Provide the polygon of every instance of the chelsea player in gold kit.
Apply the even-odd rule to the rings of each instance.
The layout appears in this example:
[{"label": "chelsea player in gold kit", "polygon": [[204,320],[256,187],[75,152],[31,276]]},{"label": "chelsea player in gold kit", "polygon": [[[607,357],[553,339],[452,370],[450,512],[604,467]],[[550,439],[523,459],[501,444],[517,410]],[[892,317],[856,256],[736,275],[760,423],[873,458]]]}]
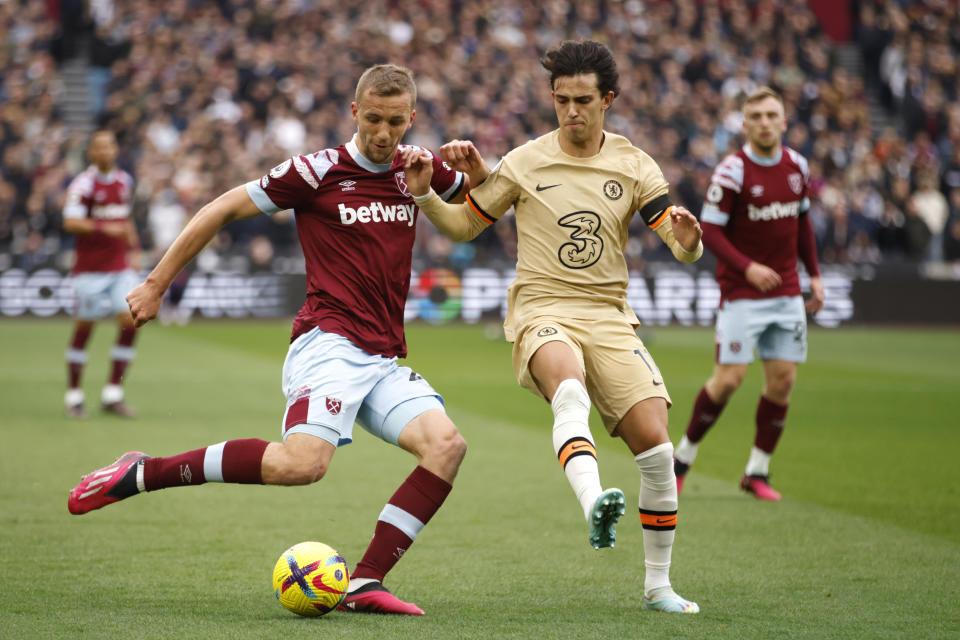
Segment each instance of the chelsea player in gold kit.
[{"label": "chelsea player in gold kit", "polygon": [[548,70],[559,128],[511,151],[488,173],[477,149],[468,141],[453,141],[440,149],[445,161],[456,170],[487,177],[460,206],[444,203],[429,187],[432,166],[429,154],[411,150],[403,155],[407,184],[419,207],[441,231],[458,241],[470,240],[514,207],[518,238],[517,275],[509,290],[505,335],[513,345],[514,368],[519,384],[550,402],[554,415],[553,448],[579,501],[590,528],[589,542],[596,548],[614,546],[615,525],[625,509],[624,492],[615,488],[604,490],[600,482],[595,444],[587,421],[592,400],[611,436],[622,438],[634,456],[641,475],[639,510],[644,536],[645,565],[644,600],[648,609],[682,613],[698,613],[698,605],[677,595],[670,584],[669,571],[677,517],[677,494],[667,414],[671,401],[659,369],[635,331],[640,322],[627,303],[628,272],[623,253],[628,237],[628,226],[636,211],[681,262],[695,262],[702,254],[700,225],[689,211],[671,204],[667,183],[655,161],[623,137],[603,130],[604,117],[619,91],[617,66],[609,50],[601,43],[565,41],[547,53],[541,63]]}]

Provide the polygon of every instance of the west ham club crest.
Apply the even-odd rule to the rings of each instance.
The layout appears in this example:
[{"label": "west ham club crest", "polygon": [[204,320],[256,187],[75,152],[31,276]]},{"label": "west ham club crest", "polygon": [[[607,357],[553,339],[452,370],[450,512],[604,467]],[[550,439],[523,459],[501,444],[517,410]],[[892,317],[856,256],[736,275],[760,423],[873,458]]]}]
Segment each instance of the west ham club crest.
[{"label": "west ham club crest", "polygon": [[408,197],[412,197],[411,193],[410,193],[406,182],[405,175],[404,171],[400,171],[395,173],[395,179],[399,190],[404,196]]},{"label": "west ham club crest", "polygon": [[801,174],[797,173],[792,173],[788,175],[788,184],[791,189],[795,194],[799,195],[801,192],[803,187]]},{"label": "west ham club crest", "polygon": [[342,403],[340,399],[330,397],[326,397],[326,407],[328,411],[331,415],[337,415],[341,412]]}]

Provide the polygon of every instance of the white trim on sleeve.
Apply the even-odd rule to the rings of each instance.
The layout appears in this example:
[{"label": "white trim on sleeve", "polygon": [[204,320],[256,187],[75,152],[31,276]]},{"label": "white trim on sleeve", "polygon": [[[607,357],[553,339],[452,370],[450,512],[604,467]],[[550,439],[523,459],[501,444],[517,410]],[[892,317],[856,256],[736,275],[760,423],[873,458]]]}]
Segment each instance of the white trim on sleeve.
[{"label": "white trim on sleeve", "polygon": [[729,220],[729,214],[723,212],[714,205],[710,204],[705,204],[702,209],[701,214],[701,221],[721,226],[726,226]]},{"label": "white trim on sleeve", "polygon": [[283,210],[285,210],[275,205],[260,185],[259,180],[247,182],[245,186],[247,192],[251,199],[260,211],[265,214],[271,215]]}]

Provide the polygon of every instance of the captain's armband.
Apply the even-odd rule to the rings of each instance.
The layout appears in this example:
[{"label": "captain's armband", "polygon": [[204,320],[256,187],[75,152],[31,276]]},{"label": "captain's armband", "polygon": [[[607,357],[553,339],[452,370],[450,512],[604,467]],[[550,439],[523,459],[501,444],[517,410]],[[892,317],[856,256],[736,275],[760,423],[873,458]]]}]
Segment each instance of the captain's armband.
[{"label": "captain's armband", "polygon": [[660,226],[669,219],[670,210],[673,206],[669,195],[663,194],[647,203],[639,212],[641,217],[650,229],[656,230]]}]

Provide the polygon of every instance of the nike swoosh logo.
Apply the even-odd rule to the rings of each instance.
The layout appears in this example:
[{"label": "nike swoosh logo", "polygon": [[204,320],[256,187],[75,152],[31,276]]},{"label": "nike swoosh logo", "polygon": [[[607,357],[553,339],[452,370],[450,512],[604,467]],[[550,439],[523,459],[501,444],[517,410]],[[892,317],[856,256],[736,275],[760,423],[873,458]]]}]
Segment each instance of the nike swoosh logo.
[{"label": "nike swoosh logo", "polygon": [[560,183],[551,185],[542,186],[538,183],[535,188],[538,192],[542,191],[559,186],[560,186]]},{"label": "nike swoosh logo", "polygon": [[653,381],[653,385],[655,386],[659,386],[663,384],[663,382],[662,381],[658,382],[659,381]]},{"label": "nike swoosh logo", "polygon": [[581,444],[579,445],[572,445],[570,449],[575,450],[584,448],[588,448],[591,446],[586,444]]},{"label": "nike swoosh logo", "polygon": [[667,523],[671,521],[670,519],[663,519],[657,518],[656,523],[659,524]]}]

